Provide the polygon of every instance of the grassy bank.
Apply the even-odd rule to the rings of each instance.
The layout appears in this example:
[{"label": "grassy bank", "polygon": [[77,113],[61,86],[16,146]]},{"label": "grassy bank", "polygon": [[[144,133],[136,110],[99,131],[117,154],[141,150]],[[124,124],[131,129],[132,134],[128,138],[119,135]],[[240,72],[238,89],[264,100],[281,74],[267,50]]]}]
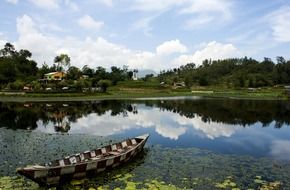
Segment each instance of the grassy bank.
[{"label": "grassy bank", "polygon": [[138,81],[133,81],[129,83],[121,83],[108,89],[107,93],[18,93],[14,94],[9,93],[5,95],[0,93],[0,101],[18,101],[22,102],[27,101],[88,101],[93,100],[116,99],[128,99],[135,98],[158,97],[165,97],[188,96],[218,97],[229,98],[257,99],[270,100],[287,99],[284,88],[272,88],[250,89],[228,89],[221,87],[217,86],[201,87],[192,87],[191,89],[183,88],[179,88],[175,89],[170,86],[161,86],[157,83]]}]

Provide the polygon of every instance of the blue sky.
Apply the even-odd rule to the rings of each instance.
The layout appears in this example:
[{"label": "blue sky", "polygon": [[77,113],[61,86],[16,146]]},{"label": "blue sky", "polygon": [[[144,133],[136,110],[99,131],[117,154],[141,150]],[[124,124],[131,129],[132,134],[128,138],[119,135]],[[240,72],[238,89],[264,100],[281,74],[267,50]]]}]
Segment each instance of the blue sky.
[{"label": "blue sky", "polygon": [[8,41],[12,43],[18,48],[30,50],[40,66],[44,62],[51,65],[55,56],[61,53],[67,53],[71,57],[72,65],[81,67],[87,65],[93,67],[102,66],[108,68],[113,65],[121,67],[126,64],[131,68],[160,70],[179,66],[192,61],[199,65],[205,58],[219,59],[233,57],[241,57],[246,56],[255,58],[260,60],[264,57],[270,57],[274,60],[276,56],[284,56],[286,60],[290,58],[290,1],[286,0],[181,0],[124,0],[120,1],[110,0],[1,0],[0,5],[1,18],[0,31],[0,46]]}]

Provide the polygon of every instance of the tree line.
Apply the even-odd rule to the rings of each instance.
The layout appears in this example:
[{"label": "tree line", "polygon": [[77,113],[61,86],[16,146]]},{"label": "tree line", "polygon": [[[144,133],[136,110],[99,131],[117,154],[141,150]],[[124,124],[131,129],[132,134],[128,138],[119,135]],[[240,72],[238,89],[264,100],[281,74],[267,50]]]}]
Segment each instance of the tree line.
[{"label": "tree line", "polygon": [[269,58],[265,57],[263,61],[260,62],[254,59],[246,57],[242,58],[237,58],[218,60],[204,60],[200,66],[197,66],[193,63],[189,63],[183,66],[165,71],[161,71],[158,76],[160,81],[168,83],[180,82],[181,81],[185,82],[186,86],[190,87],[193,85],[207,86],[210,85],[223,85],[227,87],[232,87],[236,88],[245,87],[252,87],[254,88],[259,87],[290,84],[290,60],[286,61],[284,57],[278,56],[275,63]]},{"label": "tree line", "polygon": [[[70,64],[71,58],[66,54],[57,55],[54,59],[54,63],[50,66],[44,63],[41,67],[37,67],[37,63],[31,59],[32,53],[28,50],[22,49],[17,51],[11,43],[6,43],[0,51],[0,88],[11,90],[23,90],[23,86],[30,86],[35,91],[40,91],[47,88],[56,89],[61,89],[64,87],[69,87],[77,91],[81,91],[84,89],[91,89],[95,87],[100,87],[104,92],[111,85],[115,85],[120,81],[132,80],[133,71],[129,71],[128,66],[123,66],[123,68],[112,66],[109,72],[103,67],[99,66],[92,68],[87,65],[79,68]],[[290,60],[285,60],[285,58],[278,56],[275,63],[269,58],[264,58],[263,62],[248,57],[217,60],[205,60],[198,66],[194,63],[189,63],[178,68],[161,71],[158,76],[148,75],[144,78],[144,81],[150,81],[149,78],[155,78],[164,84],[172,85],[177,82],[184,82],[187,87],[197,86],[220,85],[230,88],[252,88],[268,86],[283,85],[290,85]],[[44,78],[45,74],[57,71],[66,72],[66,80],[44,83],[39,80]]]},{"label": "tree line", "polygon": [[[99,66],[94,69],[86,65],[80,68],[70,65],[70,57],[66,54],[60,54],[54,58],[54,64],[50,66],[45,63],[40,67],[37,67],[37,63],[33,60],[31,60],[32,53],[28,50],[22,50],[17,51],[13,45],[9,43],[6,43],[3,49],[0,50],[0,89],[17,90],[22,90],[24,86],[29,86],[35,90],[39,90],[47,88],[60,89],[66,86],[68,86],[78,91],[85,88],[100,87],[105,91],[108,86],[117,84],[118,81],[130,80],[133,76],[133,72],[128,70],[127,66],[120,68],[112,65],[110,73],[103,67]],[[65,80],[46,83],[40,82],[39,79],[43,79],[45,74],[58,71],[61,72],[66,72]]]}]

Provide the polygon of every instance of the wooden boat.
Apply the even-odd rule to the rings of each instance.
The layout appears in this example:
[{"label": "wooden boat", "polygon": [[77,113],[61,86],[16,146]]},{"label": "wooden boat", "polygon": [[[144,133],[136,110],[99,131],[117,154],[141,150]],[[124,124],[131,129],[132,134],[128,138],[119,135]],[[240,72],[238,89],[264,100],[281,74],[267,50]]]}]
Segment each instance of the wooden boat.
[{"label": "wooden boat", "polygon": [[18,168],[16,172],[32,180],[41,185],[46,185],[51,186],[56,185],[63,181],[66,181],[72,179],[83,178],[88,175],[93,174],[104,171],[109,168],[113,168],[127,162],[137,155],[143,148],[149,136],[148,134],[144,134],[144,135],[129,139],[123,141],[115,144],[105,146],[105,147],[83,152],[84,153],[75,154],[49,163],[44,165],[35,165],[22,168]]}]

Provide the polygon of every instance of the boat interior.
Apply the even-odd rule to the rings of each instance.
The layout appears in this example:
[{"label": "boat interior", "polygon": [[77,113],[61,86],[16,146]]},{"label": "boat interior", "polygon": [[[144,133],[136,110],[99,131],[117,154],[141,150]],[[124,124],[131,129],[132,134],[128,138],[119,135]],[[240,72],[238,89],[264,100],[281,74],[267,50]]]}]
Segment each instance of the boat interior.
[{"label": "boat interior", "polygon": [[112,156],[116,156],[129,150],[138,145],[142,140],[143,139],[135,138],[131,138],[133,139],[128,139],[124,141],[110,145],[97,149],[80,153],[65,157],[65,158],[53,161],[45,165],[47,167],[51,167],[64,166],[71,165],[92,160],[96,160],[101,159]]}]

